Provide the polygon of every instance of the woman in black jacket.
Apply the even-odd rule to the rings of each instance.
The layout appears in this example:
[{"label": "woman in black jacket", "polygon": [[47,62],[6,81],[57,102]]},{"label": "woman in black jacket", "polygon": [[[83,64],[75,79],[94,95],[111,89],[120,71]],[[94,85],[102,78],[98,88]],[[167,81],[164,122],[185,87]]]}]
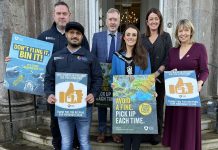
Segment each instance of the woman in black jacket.
[{"label": "woman in black jacket", "polygon": [[151,8],[147,13],[145,23],[146,29],[144,34],[142,34],[142,42],[145,47],[148,51],[150,56],[151,66],[151,72],[155,74],[156,80],[156,91],[158,95],[156,99],[157,103],[157,109],[158,129],[158,135],[152,135],[148,136],[149,138],[149,142],[154,145],[160,143],[161,137],[162,128],[163,120],[163,109],[165,92],[164,83],[163,71],[165,70],[166,60],[169,49],[172,47],[172,42],[169,33],[163,31],[163,18],[159,10],[155,8]]}]

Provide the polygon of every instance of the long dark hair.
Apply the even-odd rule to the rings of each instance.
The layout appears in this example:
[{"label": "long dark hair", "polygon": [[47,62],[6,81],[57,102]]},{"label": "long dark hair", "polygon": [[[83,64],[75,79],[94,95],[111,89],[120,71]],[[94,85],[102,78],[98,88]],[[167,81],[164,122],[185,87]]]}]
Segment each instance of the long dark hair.
[{"label": "long dark hair", "polygon": [[123,33],[122,41],[121,45],[121,49],[117,52],[121,52],[126,51],[127,47],[126,49],[126,44],[124,39],[125,33],[127,29],[132,28],[136,30],[137,32],[137,40],[132,52],[133,60],[136,65],[140,66],[140,68],[144,70],[145,68],[146,70],[148,63],[147,65],[148,57],[148,53],[147,51],[142,44],[141,39],[140,31],[139,31],[137,27],[131,24],[128,24]]},{"label": "long dark hair", "polygon": [[145,25],[146,27],[145,35],[149,37],[150,37],[150,33],[151,34],[149,26],[147,24],[148,18],[151,13],[155,13],[159,18],[160,20],[160,24],[158,28],[158,33],[160,36],[163,32],[163,18],[161,13],[158,9],[154,8],[150,8],[152,9],[149,9],[146,15]]}]

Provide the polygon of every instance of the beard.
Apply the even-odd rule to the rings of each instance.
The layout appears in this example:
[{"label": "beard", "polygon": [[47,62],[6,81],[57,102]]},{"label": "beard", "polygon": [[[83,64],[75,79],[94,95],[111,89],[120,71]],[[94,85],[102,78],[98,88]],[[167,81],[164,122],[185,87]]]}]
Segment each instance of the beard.
[{"label": "beard", "polygon": [[68,41],[68,44],[73,48],[79,48],[77,47],[81,46],[82,41],[79,41],[79,39],[73,39],[73,41]]},{"label": "beard", "polygon": [[79,43],[67,43],[73,48],[77,48],[82,44]]}]

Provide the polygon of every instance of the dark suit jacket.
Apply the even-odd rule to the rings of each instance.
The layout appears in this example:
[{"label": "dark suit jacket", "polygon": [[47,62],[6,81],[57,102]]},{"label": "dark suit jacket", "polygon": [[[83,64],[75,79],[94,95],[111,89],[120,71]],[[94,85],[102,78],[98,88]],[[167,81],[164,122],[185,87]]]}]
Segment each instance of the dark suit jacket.
[{"label": "dark suit jacket", "polygon": [[[163,32],[163,34],[159,35],[156,40],[153,44],[150,42],[149,37],[145,36],[145,34],[142,34],[141,39],[142,37],[142,42],[144,46],[148,51],[150,56],[151,66],[151,72],[153,73],[158,70],[158,68],[162,65],[166,66],[167,57],[169,49],[172,47],[172,43],[171,38],[168,32]],[[163,81],[163,72],[158,78],[159,80]]]},{"label": "dark suit jacket", "polygon": [[[101,62],[106,63],[107,61],[107,56],[108,52],[107,47],[108,43],[107,42],[107,31],[102,31],[104,32],[99,32],[94,34],[93,39],[92,48],[91,53],[92,53],[97,57],[99,62]],[[122,36],[118,31],[117,36],[116,51],[120,49]]]}]

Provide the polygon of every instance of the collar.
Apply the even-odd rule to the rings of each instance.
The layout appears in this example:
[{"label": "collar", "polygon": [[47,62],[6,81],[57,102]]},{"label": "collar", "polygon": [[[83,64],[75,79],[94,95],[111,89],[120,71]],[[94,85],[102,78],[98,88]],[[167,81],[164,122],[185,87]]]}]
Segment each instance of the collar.
[{"label": "collar", "polygon": [[117,37],[117,35],[118,31],[114,32],[116,33],[111,33],[108,29],[107,31],[107,35],[112,34],[116,35],[114,36]]},{"label": "collar", "polygon": [[66,33],[62,33],[57,27],[56,23],[54,21],[51,28],[51,30],[52,30],[62,35],[63,35]]},{"label": "collar", "polygon": [[73,51],[72,51],[68,49],[71,54],[76,53],[81,47],[80,45],[78,48]]},{"label": "collar", "polygon": [[56,27],[57,31],[61,33],[63,35],[65,34],[65,30],[63,33],[60,29],[58,29],[57,25]]},{"label": "collar", "polygon": [[81,47],[76,51],[73,53],[71,53],[69,49],[66,47],[63,49],[63,53],[75,55],[81,55],[82,56],[87,55],[85,53],[87,50],[82,47]]}]

